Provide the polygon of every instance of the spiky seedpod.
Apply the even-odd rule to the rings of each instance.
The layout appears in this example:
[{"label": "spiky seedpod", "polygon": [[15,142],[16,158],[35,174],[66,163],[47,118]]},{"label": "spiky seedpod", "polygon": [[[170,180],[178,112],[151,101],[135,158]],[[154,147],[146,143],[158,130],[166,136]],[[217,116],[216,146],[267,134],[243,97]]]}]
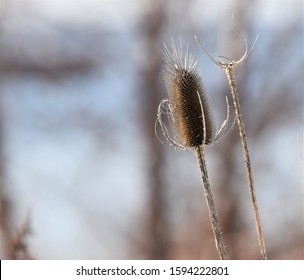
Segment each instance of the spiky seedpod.
[{"label": "spiky seedpod", "polygon": [[213,143],[214,137],[214,126],[209,104],[208,99],[204,90],[200,76],[197,67],[196,68],[197,63],[189,52],[187,47],[183,54],[182,43],[177,49],[172,40],[172,51],[171,53],[165,44],[163,52],[163,57],[166,63],[164,70],[164,78],[169,98],[169,111],[174,138],[181,147],[195,147],[204,144],[209,144]]},{"label": "spiky seedpod", "polygon": [[[221,259],[227,259],[227,256],[214,204],[208,176],[204,153],[204,144],[212,144],[216,142],[224,132],[228,122],[229,112],[228,101],[226,97],[227,107],[227,117],[218,132],[214,133],[214,126],[209,104],[196,65],[197,63],[192,55],[188,51],[188,47],[183,54],[182,44],[180,42],[180,47],[176,48],[172,39],[172,51],[171,53],[165,45],[163,52],[165,63],[164,76],[169,98],[161,101],[158,109],[157,120],[156,124],[159,124],[164,135],[173,145],[182,149],[189,148],[193,148],[198,160],[202,180],[210,218],[215,240],[215,244]],[[167,116],[169,123],[169,127],[163,120],[163,116]]]}]

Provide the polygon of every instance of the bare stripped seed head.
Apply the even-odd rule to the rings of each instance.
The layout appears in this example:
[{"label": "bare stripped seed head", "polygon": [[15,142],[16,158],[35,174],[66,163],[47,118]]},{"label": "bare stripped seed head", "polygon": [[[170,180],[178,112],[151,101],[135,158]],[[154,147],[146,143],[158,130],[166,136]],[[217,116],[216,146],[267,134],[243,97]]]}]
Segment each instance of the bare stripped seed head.
[{"label": "bare stripped seed head", "polygon": [[164,78],[169,97],[168,104],[168,112],[170,124],[172,127],[175,142],[172,144],[177,144],[185,148],[199,146],[203,144],[210,144],[213,142],[214,130],[214,125],[207,97],[203,88],[201,79],[196,66],[197,63],[189,52],[187,47],[184,54],[181,43],[180,48],[176,48],[172,40],[172,51],[170,52],[166,45],[164,46],[163,55],[165,61]]}]

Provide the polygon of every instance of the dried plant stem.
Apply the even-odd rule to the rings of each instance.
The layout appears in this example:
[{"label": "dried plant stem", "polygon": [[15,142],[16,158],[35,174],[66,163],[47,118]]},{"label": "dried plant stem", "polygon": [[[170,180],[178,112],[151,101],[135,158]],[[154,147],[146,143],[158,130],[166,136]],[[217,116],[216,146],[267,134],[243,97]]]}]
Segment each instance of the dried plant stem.
[{"label": "dried plant stem", "polygon": [[[223,134],[227,125],[229,116],[229,107],[227,99],[227,118],[223,123],[219,131],[215,131],[208,99],[203,87],[200,76],[196,67],[197,63],[192,54],[188,52],[188,46],[184,52],[181,41],[180,46],[176,47],[172,39],[172,48],[171,52],[165,44],[163,54],[164,61],[166,62],[164,70],[164,76],[169,98],[161,101],[158,109],[157,120],[166,139],[174,146],[181,149],[194,149],[196,154],[201,172],[201,176],[208,208],[212,228],[214,235],[216,248],[219,254],[221,260],[227,260],[225,248],[214,204],[208,177],[204,153],[204,145],[210,145],[216,142]],[[163,117],[167,117],[168,127],[163,121]]]},{"label": "dried plant stem", "polygon": [[227,64],[225,68],[225,72],[229,83],[233,102],[235,109],[235,113],[239,129],[239,132],[242,144],[245,163],[250,194],[254,215],[257,233],[259,244],[261,256],[263,260],[267,260],[267,256],[262,229],[259,213],[255,190],[252,171],[251,166],[248,146],[246,133],[245,132],[245,127],[241,111],[239,97],[236,89],[236,85],[234,71],[234,64]]},{"label": "dried plant stem", "polygon": [[227,260],[227,257],[220,227],[217,217],[212,194],[209,182],[208,176],[205,159],[204,152],[204,147],[202,146],[196,146],[195,148],[195,152],[199,163],[199,167],[201,171],[201,179],[203,183],[205,195],[209,212],[212,228],[214,235],[215,240],[215,244],[221,260]]}]

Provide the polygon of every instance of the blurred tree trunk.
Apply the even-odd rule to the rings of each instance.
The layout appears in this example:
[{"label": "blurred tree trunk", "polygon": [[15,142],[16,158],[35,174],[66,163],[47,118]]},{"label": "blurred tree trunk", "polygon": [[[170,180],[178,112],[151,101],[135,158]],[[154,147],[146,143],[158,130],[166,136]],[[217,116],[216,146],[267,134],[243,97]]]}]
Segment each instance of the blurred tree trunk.
[{"label": "blurred tree trunk", "polygon": [[[12,250],[11,246],[12,242],[11,225],[11,209],[9,201],[7,196],[5,192],[4,166],[3,147],[3,134],[2,123],[0,123],[0,229],[1,237],[0,241],[1,247],[1,259],[10,259],[11,254]],[[0,122],[2,122],[3,118],[0,118]]]},{"label": "blurred tree trunk", "polygon": [[[2,98],[1,87],[0,90],[0,243],[1,247],[0,255],[1,259],[9,259],[11,255],[11,243],[12,239],[11,232],[11,211],[9,200],[6,193],[5,187],[4,168],[5,170],[4,147],[4,133],[3,124],[4,120],[2,112]],[[0,39],[2,32],[2,23],[7,13],[7,9],[8,1],[0,1]],[[0,69],[1,67],[1,61],[0,63]]]},{"label": "blurred tree trunk", "polygon": [[148,214],[146,224],[148,232],[144,242],[147,242],[145,255],[147,259],[168,259],[170,252],[169,243],[170,239],[168,225],[166,219],[166,188],[164,182],[164,154],[163,147],[156,137],[154,129],[158,105],[163,96],[159,81],[161,70],[161,51],[162,45],[161,34],[165,18],[165,5],[164,1],[154,1],[145,6],[146,12],[144,13],[142,31],[143,44],[145,48],[145,58],[141,70],[142,81],[140,91],[140,104],[143,132],[145,136],[147,149],[146,161],[147,167],[148,189],[149,197],[148,204],[146,209]]}]

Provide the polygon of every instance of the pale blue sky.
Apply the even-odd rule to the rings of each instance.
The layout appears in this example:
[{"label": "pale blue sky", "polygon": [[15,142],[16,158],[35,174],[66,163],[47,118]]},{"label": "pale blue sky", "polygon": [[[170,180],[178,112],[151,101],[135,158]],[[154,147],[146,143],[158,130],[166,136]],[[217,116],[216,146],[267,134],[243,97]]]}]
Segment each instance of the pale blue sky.
[{"label": "pale blue sky", "polygon": [[[94,29],[98,27],[107,30],[117,62],[114,67],[107,63],[94,73],[52,83],[46,80],[39,80],[29,75],[8,78],[1,82],[2,105],[6,123],[5,145],[8,162],[7,179],[15,208],[16,226],[22,222],[28,210],[31,214],[33,233],[29,240],[32,254],[39,259],[106,258],[123,258],[127,256],[124,250],[125,241],[121,236],[141,210],[146,201],[145,178],[142,155],[146,149],[142,142],[136,117],[137,101],[134,95],[137,84],[134,63],[141,63],[140,42],[133,42],[141,10],[137,1],[59,0],[47,1],[29,0],[25,1],[10,1],[16,15],[10,20],[14,23],[6,27],[6,32],[18,36],[24,34],[40,34],[58,36],[58,27],[64,26],[68,29],[79,25]],[[300,155],[303,141],[303,120],[299,113],[298,118],[285,130],[274,129],[275,139],[269,133],[258,143],[249,142],[255,167],[272,162],[275,173],[270,174],[266,171],[260,171],[256,179],[257,191],[266,234],[278,230],[276,220],[282,217],[278,204],[284,199],[289,202],[288,212],[303,211],[303,160]],[[267,30],[273,27],[280,29],[296,16],[303,16],[300,11],[303,1],[258,1],[259,5],[252,13],[253,20],[258,23],[260,37],[255,50],[258,54],[263,45],[263,35],[269,35]],[[193,15],[193,24],[198,25],[202,22],[222,27],[229,22],[232,11],[228,1],[194,1],[191,11]],[[86,129],[86,123],[80,124],[74,118],[80,110],[101,118],[115,132],[115,140],[111,131],[100,130],[109,149],[100,149],[101,143],[93,130]],[[213,82],[206,83],[207,90],[215,86],[211,73],[218,73],[216,68],[202,53],[198,60],[208,70],[203,79]],[[181,152],[176,154],[177,162],[182,157],[189,159],[192,155],[186,155]],[[182,21],[174,32],[187,30]],[[220,43],[217,50],[212,50],[213,55],[222,55]],[[216,178],[216,170],[210,170],[211,178]],[[212,152],[207,151],[209,156],[212,165]],[[172,33],[173,27],[168,27],[167,31]],[[21,3],[26,3],[26,8],[21,8]],[[116,38],[124,34],[121,41]],[[195,180],[199,183],[199,172]],[[265,154],[270,154],[271,158],[267,159]],[[294,49],[301,50],[300,44]],[[211,45],[206,38],[206,46]],[[204,3],[204,9],[199,8]],[[257,58],[253,52],[252,57]]]}]

